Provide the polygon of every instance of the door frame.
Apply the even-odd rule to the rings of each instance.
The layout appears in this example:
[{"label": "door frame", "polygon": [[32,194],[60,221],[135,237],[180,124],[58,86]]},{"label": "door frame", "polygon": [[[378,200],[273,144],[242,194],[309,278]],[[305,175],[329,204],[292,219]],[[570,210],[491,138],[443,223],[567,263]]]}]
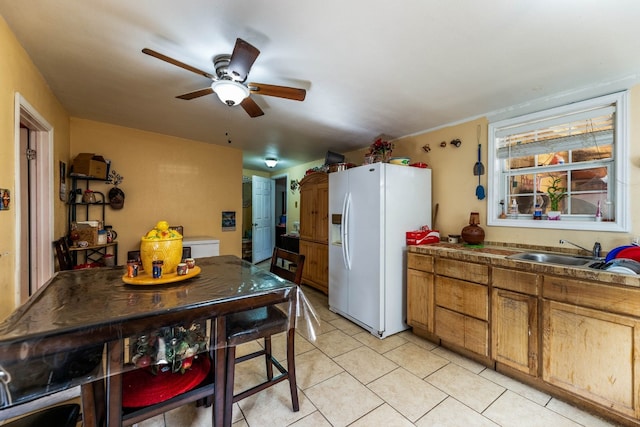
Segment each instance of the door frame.
[{"label": "door frame", "polygon": [[[38,202],[32,216],[30,227],[32,238],[30,246],[32,292],[42,286],[52,277],[54,272],[53,253],[52,249],[54,222],[53,196],[54,192],[53,155],[53,128],[35,108],[17,91],[15,97],[14,132],[14,152],[15,176],[19,177],[21,173],[21,156],[25,155],[20,151],[20,128],[21,122],[27,127],[37,152],[35,164],[36,171],[35,184],[36,193],[34,196]],[[17,308],[29,295],[23,295],[20,277],[23,260],[20,255],[23,249],[22,244],[23,238],[19,225],[23,214],[21,204],[20,180],[16,179],[15,183],[14,220],[16,225],[15,246],[14,301]]]}]

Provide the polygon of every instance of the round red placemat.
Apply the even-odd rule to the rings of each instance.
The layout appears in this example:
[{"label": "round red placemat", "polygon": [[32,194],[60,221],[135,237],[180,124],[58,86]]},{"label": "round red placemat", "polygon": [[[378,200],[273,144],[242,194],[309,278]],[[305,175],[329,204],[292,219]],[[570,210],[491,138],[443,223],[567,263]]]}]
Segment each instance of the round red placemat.
[{"label": "round red placemat", "polygon": [[136,369],[123,374],[122,383],[122,401],[123,407],[132,408],[147,406],[165,401],[194,388],[203,381],[210,369],[210,362],[208,357],[204,354],[193,360],[192,367],[184,372],[186,373],[158,372],[155,376],[149,368]]}]

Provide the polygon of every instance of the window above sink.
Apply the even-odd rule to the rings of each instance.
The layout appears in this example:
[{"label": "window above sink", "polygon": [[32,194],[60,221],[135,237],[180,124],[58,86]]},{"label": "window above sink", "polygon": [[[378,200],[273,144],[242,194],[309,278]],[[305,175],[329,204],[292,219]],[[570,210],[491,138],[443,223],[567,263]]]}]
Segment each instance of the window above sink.
[{"label": "window above sink", "polygon": [[[491,226],[613,231],[629,232],[628,203],[628,96],[626,92],[613,94],[506,120],[497,121],[489,125],[489,166],[487,224]],[[554,189],[560,195],[557,206],[561,220],[550,220],[552,207]],[[537,205],[542,214],[542,220],[533,220]],[[600,218],[595,218],[599,208]],[[512,206],[518,206],[512,213]]]}]

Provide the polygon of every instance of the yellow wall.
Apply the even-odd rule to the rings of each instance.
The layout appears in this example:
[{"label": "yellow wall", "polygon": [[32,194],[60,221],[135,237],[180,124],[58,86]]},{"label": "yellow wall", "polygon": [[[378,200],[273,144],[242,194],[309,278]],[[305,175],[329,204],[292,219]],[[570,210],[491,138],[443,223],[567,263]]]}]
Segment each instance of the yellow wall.
[{"label": "yellow wall", "polygon": [[[79,152],[97,153],[111,160],[111,167],[125,178],[119,186],[125,194],[124,209],[116,210],[107,207],[106,220],[118,233],[119,264],[126,263],[126,251],[138,249],[140,237],[153,227],[158,220],[166,220],[172,225],[182,225],[186,236],[207,235],[220,240],[220,253],[241,256],[242,215],[241,195],[242,187],[242,152],[236,149],[92,121],[75,118],[71,120],[71,159]],[[236,211],[236,230],[222,232],[221,221],[221,211]],[[111,186],[98,181],[91,183],[92,188],[107,194]]]},{"label": "yellow wall", "polygon": [[[478,182],[478,177],[473,175],[473,167],[477,159],[477,125],[481,124],[482,160],[487,168],[487,130],[488,122],[485,117],[396,140],[393,156],[406,156],[411,158],[411,162],[426,162],[431,168],[433,181],[432,206],[439,205],[435,228],[439,230],[441,235],[460,234],[462,228],[468,224],[470,212],[480,212],[481,227],[485,228],[485,241],[527,244],[545,246],[560,246],[559,239],[566,239],[588,248],[592,247],[595,241],[599,241],[604,251],[629,243],[634,236],[640,236],[640,216],[631,214],[631,229],[630,233],[596,232],[587,229],[587,223],[584,231],[568,230],[553,230],[486,226],[487,198],[481,201],[477,199],[475,192]],[[630,212],[640,212],[639,188],[640,184],[640,121],[634,119],[640,116],[640,85],[630,89],[630,158],[621,160],[628,162],[630,177]],[[361,165],[366,148],[345,154],[346,160]],[[459,149],[449,143],[456,137],[463,142]],[[481,184],[487,189],[487,173],[481,177]],[[427,153],[422,148],[427,143],[431,150]],[[442,141],[446,142],[446,148],[439,147]]]},{"label": "yellow wall", "polygon": [[[19,201],[16,191],[15,146],[15,93],[20,93],[31,106],[54,128],[53,155],[54,166],[52,178],[56,194],[54,198],[54,237],[64,234],[66,220],[64,203],[56,196],[60,180],[57,172],[59,161],[67,161],[69,154],[69,115],[54,96],[43,78],[6,24],[0,16],[0,51],[2,55],[0,68],[0,188],[8,188],[12,193],[11,210],[0,211],[0,285],[0,318],[3,318],[14,309],[15,269],[17,247],[15,243],[17,220],[15,207]],[[52,246],[42,249],[52,254]]]}]

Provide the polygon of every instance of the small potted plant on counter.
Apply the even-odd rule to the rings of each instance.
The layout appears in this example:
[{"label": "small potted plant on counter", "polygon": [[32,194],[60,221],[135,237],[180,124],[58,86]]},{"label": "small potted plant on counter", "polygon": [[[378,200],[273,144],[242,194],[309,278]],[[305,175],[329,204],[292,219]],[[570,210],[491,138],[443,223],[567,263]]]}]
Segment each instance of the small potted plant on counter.
[{"label": "small potted plant on counter", "polygon": [[558,176],[551,176],[552,181],[550,185],[548,186],[546,191],[549,198],[550,209],[547,213],[548,220],[560,220],[561,211],[559,209],[559,203],[567,194],[566,192],[567,188],[561,186],[562,178]]}]

